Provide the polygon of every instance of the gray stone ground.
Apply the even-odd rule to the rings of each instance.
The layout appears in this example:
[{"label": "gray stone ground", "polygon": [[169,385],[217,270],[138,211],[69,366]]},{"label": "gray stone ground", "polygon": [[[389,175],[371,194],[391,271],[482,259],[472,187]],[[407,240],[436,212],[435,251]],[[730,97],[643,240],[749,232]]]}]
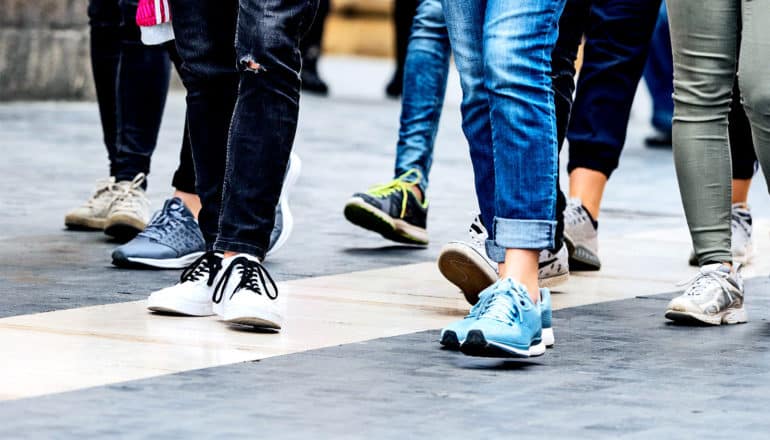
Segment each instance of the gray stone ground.
[{"label": "gray stone ground", "polygon": [[[16,402],[0,403],[0,436],[59,437],[92,436],[177,437],[186,434],[224,437],[225,433],[306,437],[317,436],[359,437],[368,432],[377,437],[458,437],[468,430],[473,437],[501,433],[545,433],[557,437],[695,437],[693,429],[706,438],[729,432],[747,433],[745,437],[766,438],[767,374],[768,280],[754,280],[749,287],[753,320],[746,326],[696,330],[665,325],[660,316],[663,298],[638,299],[557,312],[559,348],[536,362],[501,364],[470,360],[436,348],[434,331],[249,363]],[[267,263],[278,280],[282,280],[433,260],[444,242],[463,237],[475,209],[467,149],[459,124],[459,92],[454,75],[439,135],[431,182],[429,227],[433,243],[425,250],[394,246],[347,224],[340,212],[348,195],[391,178],[399,105],[380,96],[391,67],[384,61],[334,58],[321,65],[335,93],[330,99],[304,96],[296,148],[304,162],[303,173],[291,200],[297,219],[295,232],[285,248]],[[99,233],[66,232],[63,227],[63,213],[89,196],[94,181],[107,173],[95,103],[0,103],[0,273],[0,316],[5,316],[140,299],[150,291],[175,281],[176,271],[136,271],[113,269],[108,262],[112,244]],[[603,232],[676,224],[683,221],[670,151],[646,150],[641,141],[648,129],[649,101],[643,89],[638,97],[621,166],[609,184],[601,222]],[[183,95],[170,95],[148,192],[156,208],[169,193],[168,183],[176,165],[184,107]],[[766,186],[758,178],[751,195],[755,216],[770,217]]]},{"label": "gray stone ground", "polygon": [[665,323],[660,312],[670,294],[581,307],[555,312],[556,347],[541,358],[527,361],[506,361],[472,358],[439,348],[436,330],[251,362],[0,404],[0,437],[61,438],[117,437],[122,438],[393,438],[425,438],[466,439],[484,438],[645,439],[680,438],[720,439],[724,438],[767,439],[770,427],[766,414],[770,399],[769,349],[770,280],[752,281],[746,290],[754,320],[745,325],[694,329]]}]

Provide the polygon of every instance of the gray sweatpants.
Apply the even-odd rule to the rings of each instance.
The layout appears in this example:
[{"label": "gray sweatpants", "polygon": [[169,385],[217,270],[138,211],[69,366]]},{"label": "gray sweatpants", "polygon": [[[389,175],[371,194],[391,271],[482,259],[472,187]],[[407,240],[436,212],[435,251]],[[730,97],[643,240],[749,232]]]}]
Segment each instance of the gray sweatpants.
[{"label": "gray sweatpants", "polygon": [[731,159],[728,141],[728,117],[736,67],[743,106],[750,122],[755,148],[766,179],[770,178],[770,0],[667,0],[674,61],[674,102],[673,137],[674,157],[681,195],[696,254],[701,265],[717,262],[731,262]]}]

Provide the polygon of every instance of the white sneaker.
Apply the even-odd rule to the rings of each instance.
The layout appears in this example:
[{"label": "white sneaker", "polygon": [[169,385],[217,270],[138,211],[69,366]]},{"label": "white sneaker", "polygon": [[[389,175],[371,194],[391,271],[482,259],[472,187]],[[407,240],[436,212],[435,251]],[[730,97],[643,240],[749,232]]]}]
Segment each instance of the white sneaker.
[{"label": "white sneaker", "polygon": [[731,251],[735,262],[743,264],[748,264],[751,260],[753,256],[752,231],[752,221],[751,212],[746,204],[732,204],[731,220],[732,242]]},{"label": "white sneaker", "polygon": [[114,200],[109,209],[104,226],[105,233],[120,240],[130,240],[145,228],[150,219],[150,204],[142,187],[146,177],[142,172],[131,181],[122,181],[115,184],[118,188]]},{"label": "white sneaker", "polygon": [[293,229],[293,217],[289,205],[289,195],[301,172],[301,162],[300,158],[296,153],[292,152],[290,158],[288,169],[285,177],[282,190],[276,210],[275,222],[271,234],[267,256],[271,256],[274,252],[278,251],[287,241]]},{"label": "white sneaker", "polygon": [[598,254],[598,231],[590,214],[585,208],[579,198],[572,198],[568,200],[564,215],[565,227],[564,232],[565,242],[569,249],[569,260],[573,270],[587,270],[589,271],[600,270],[601,264]]},{"label": "white sneaker", "polygon": [[187,315],[192,316],[209,316],[214,314],[212,300],[217,278],[222,266],[222,256],[213,252],[207,252],[192,264],[183,272],[179,282],[175,285],[152,293],[148,299],[147,304],[148,309],[155,312]]},{"label": "white sneaker", "polygon": [[214,310],[225,322],[263,328],[280,329],[283,323],[283,315],[278,303],[278,287],[258,258],[243,253],[223,260],[222,265],[224,269],[215,289],[213,299],[215,306]]},{"label": "white sneaker", "polygon": [[683,294],[671,300],[668,305],[665,316],[668,320],[687,322],[696,321],[713,325],[747,323],[747,316],[744,306],[743,282],[738,270],[722,264],[717,263],[701,267],[699,274],[692,279]]},{"label": "white sneaker", "polygon": [[[731,213],[731,251],[734,262],[744,265],[749,264],[753,256],[752,231],[752,220],[751,213],[747,205],[743,203],[732,204]],[[694,251],[692,251],[689,258],[689,264],[696,267],[700,265]]]},{"label": "white sneaker", "polygon": [[65,226],[70,229],[78,229],[103,230],[108,215],[109,209],[113,202],[116,196],[118,188],[113,177],[108,179],[97,181],[97,186],[95,192],[85,203],[66,214],[65,219]]},{"label": "white sneaker", "polygon": [[[469,229],[469,243],[456,241],[449,243],[442,248],[437,262],[439,270],[446,279],[461,289],[470,304],[475,304],[478,300],[479,293],[498,280],[498,264],[487,257],[485,245],[488,234],[481,221],[480,216],[476,216]],[[553,287],[567,281],[569,277],[568,250],[563,244],[561,249],[555,253],[546,250],[540,251],[538,278],[541,287]]]}]

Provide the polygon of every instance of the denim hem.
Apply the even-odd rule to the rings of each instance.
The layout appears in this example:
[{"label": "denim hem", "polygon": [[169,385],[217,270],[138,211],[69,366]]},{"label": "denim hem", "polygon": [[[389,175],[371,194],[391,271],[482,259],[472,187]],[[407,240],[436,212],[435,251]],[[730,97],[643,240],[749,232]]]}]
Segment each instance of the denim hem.
[{"label": "denim hem", "polygon": [[496,217],[494,221],[495,235],[495,245],[505,249],[531,249],[535,250],[550,249],[554,247],[557,222],[552,220],[531,220],[509,219]]},{"label": "denim hem", "polygon": [[266,252],[265,250],[258,246],[246,243],[234,241],[229,241],[224,239],[218,238],[213,247],[215,251],[222,252],[231,252],[242,253],[255,256],[261,260],[264,260]]},{"label": "denim hem", "polygon": [[502,247],[496,245],[494,241],[489,239],[485,241],[486,252],[489,258],[493,261],[497,263],[504,263],[505,257],[506,249]]}]

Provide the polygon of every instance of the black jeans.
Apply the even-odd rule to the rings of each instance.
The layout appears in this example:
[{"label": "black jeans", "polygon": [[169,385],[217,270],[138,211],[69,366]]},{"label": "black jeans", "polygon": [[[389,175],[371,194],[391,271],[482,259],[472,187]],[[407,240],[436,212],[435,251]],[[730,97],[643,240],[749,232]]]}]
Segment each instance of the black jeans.
[{"label": "black jeans", "polygon": [[579,167],[600,171],[608,177],[617,167],[621,151],[625,141],[628,122],[635,92],[643,72],[660,7],[661,0],[568,0],[568,4],[574,2],[588,12],[585,20],[571,20],[569,32],[573,34],[585,34],[586,39],[583,63],[577,85],[577,91],[567,136],[569,143],[569,172]]},{"label": "black jeans", "polygon": [[[170,61],[179,62],[174,45],[146,46],[140,42],[140,31],[135,22],[137,1],[125,0],[90,0],[88,10],[91,33],[91,58],[104,139],[110,164],[110,175],[119,180],[131,180],[140,172],[149,173],[151,156],[155,148],[168,88],[170,75]],[[183,191],[194,192],[194,184],[190,148],[185,129],[185,138],[182,148],[182,159],[174,180],[174,186]]]},{"label": "black jeans", "polygon": [[[575,63],[582,38],[582,29],[579,25],[587,20],[588,13],[587,0],[567,0],[559,21],[559,35],[555,46],[552,52],[551,67],[552,87],[554,95],[557,135],[557,144],[560,152],[565,139],[572,109],[575,86],[574,76],[576,72]],[[557,173],[557,193],[556,214],[557,226],[555,236],[555,248],[552,252],[558,252],[563,243],[564,223],[563,213],[566,208],[566,198],[559,184],[560,177]]]},{"label": "black jeans", "polygon": [[177,47],[183,62],[181,74],[187,90],[188,118],[198,191],[202,204],[199,222],[209,249],[246,253],[263,258],[266,252],[296,130],[299,106],[301,56],[299,49],[300,40],[312,23],[317,7],[317,0],[171,0],[170,4]]}]

